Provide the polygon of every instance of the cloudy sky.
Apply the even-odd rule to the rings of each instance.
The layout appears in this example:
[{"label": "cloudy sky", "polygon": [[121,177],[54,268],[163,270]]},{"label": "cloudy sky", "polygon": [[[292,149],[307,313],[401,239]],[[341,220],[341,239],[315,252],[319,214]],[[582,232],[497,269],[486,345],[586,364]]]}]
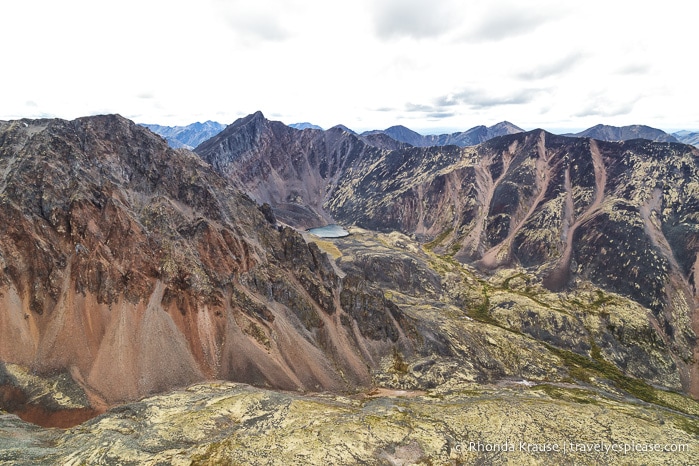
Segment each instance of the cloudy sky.
[{"label": "cloudy sky", "polygon": [[0,74],[0,119],[48,117],[72,118],[101,113],[119,113],[138,122],[176,125],[211,119],[225,123],[260,109],[269,118],[289,123],[308,121],[327,127],[342,123],[356,130],[384,128],[398,123],[423,132],[452,131],[508,120],[526,129],[541,127],[551,130],[580,129],[599,123],[618,125],[641,123],[667,130],[699,129],[699,69],[696,56],[698,5],[688,1],[638,2],[615,0],[575,2],[547,1],[461,0],[195,0],[21,0],[0,4],[3,70]]}]

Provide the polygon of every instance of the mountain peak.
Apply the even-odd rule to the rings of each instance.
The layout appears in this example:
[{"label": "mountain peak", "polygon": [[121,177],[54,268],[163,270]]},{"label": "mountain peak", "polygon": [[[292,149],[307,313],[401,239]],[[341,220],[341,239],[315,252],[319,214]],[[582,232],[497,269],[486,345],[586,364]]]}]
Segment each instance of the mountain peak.
[{"label": "mountain peak", "polygon": [[262,112],[258,110],[259,111],[257,111],[242,118],[243,122],[256,121],[262,121],[267,120]]},{"label": "mountain peak", "polygon": [[268,121],[261,111],[256,111],[256,112],[240,118],[236,120],[223,131],[226,132],[232,128],[239,128],[245,126],[252,126],[256,127],[263,124]]},{"label": "mountain peak", "polygon": [[520,132],[524,132],[525,131],[521,128],[506,120],[505,120],[488,127],[489,130],[493,131],[504,132],[501,134],[512,134]]},{"label": "mountain peak", "polygon": [[338,124],[330,128],[330,130],[339,130],[355,135],[357,135],[357,133],[351,129],[342,124]]},{"label": "mountain peak", "polygon": [[388,128],[382,132],[395,140],[416,146],[424,146],[424,136],[402,125],[396,125]]},{"label": "mountain peak", "polygon": [[419,134],[403,125],[394,125],[383,131],[392,131],[390,130],[396,131],[400,130],[405,131],[410,131],[414,133]]}]

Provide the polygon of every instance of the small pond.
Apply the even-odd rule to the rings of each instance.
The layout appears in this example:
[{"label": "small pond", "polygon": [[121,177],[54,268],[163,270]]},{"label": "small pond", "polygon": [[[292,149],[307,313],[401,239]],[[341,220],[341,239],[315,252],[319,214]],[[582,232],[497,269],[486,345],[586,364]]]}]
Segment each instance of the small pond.
[{"label": "small pond", "polygon": [[307,231],[319,237],[324,238],[338,238],[348,236],[350,233],[340,226],[335,224],[324,226],[322,227],[312,228]]}]

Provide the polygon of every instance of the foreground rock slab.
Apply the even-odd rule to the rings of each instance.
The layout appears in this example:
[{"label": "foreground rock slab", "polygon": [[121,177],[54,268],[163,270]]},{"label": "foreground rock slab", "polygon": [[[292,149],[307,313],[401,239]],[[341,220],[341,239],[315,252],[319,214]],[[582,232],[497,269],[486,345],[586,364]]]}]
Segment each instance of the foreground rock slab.
[{"label": "foreground rock slab", "polygon": [[[550,385],[499,387],[478,387],[440,394],[401,394],[406,396],[306,395],[269,391],[232,383],[208,383],[118,407],[82,425],[69,430],[39,429],[8,415],[0,416],[0,464],[34,465],[39,464],[108,464],[137,465],[173,464],[188,465],[249,464],[254,465],[325,464],[696,464],[699,459],[699,423],[695,417],[650,405],[617,401],[583,389]],[[657,447],[674,451],[642,451]]]}]

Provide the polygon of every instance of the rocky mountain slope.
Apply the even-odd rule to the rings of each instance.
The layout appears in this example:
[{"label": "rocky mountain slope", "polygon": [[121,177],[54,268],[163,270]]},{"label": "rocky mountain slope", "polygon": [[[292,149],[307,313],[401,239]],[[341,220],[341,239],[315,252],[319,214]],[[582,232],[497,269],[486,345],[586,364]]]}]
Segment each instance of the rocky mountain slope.
[{"label": "rocky mountain slope", "polygon": [[[204,380],[225,379],[284,389],[337,390],[369,385],[371,367],[396,348],[410,353],[419,345],[412,321],[369,286],[343,282],[325,255],[290,228],[277,228],[271,211],[237,191],[192,152],[170,149],[160,137],[116,115],[77,119],[0,122],[0,396],[5,409],[59,426],[50,413],[64,409],[96,409]],[[52,396],[53,390],[40,387],[61,386],[65,396]],[[343,294],[352,293],[351,306],[342,304]]]},{"label": "rocky mountain slope", "polygon": [[537,131],[495,139],[470,150],[424,153],[411,150],[392,152],[363,173],[340,183],[327,206],[336,219],[378,230],[397,230],[436,240],[436,249],[485,270],[521,266],[536,272],[546,287],[552,290],[574,289],[578,280],[589,280],[604,289],[629,296],[650,310],[652,320],[662,331],[663,338],[682,348],[675,357],[684,372],[685,389],[699,396],[696,371],[697,291],[696,273],[698,224],[693,216],[699,199],[697,150],[689,146],[653,143],[640,140],[623,143],[605,143],[587,139],[572,140]]},{"label": "rocky mountain slope", "polygon": [[260,111],[245,118],[239,119],[218,135],[197,147],[195,151],[217,171],[259,202],[272,204],[278,219],[298,227],[308,228],[326,224],[331,219],[324,206],[331,186],[347,173],[349,169],[359,159],[380,157],[381,149],[370,144],[365,139],[338,126],[325,131],[310,129],[300,131],[290,128],[280,122],[267,120]]},{"label": "rocky mountain slope", "polygon": [[676,137],[661,130],[643,125],[633,125],[618,127],[607,125],[599,124],[581,132],[567,135],[568,136],[590,138],[606,141],[623,141],[640,138],[658,142],[680,142]]},{"label": "rocky mountain slope", "polygon": [[407,149],[412,145],[428,145],[461,144],[468,138],[491,138],[496,133],[517,131],[505,122],[490,128],[478,127],[469,132],[441,137],[425,136],[421,143],[409,137],[396,138],[396,131],[372,132],[359,135],[340,125],[325,131],[313,129],[295,130],[279,122],[266,119],[260,111],[233,123],[218,135],[195,148],[195,152],[220,173],[259,202],[272,205],[279,219],[297,227],[308,228],[326,224],[332,220],[325,207],[341,178],[351,176],[355,166],[370,164],[382,157],[382,151]]},{"label": "rocky mountain slope", "polygon": [[371,131],[363,133],[362,136],[368,136],[378,134],[384,134],[397,141],[406,143],[416,147],[423,147],[453,145],[463,147],[476,145],[486,141],[495,137],[523,132],[523,130],[509,122],[504,121],[489,127],[481,125],[462,132],[458,132],[449,134],[433,135],[422,135],[403,126],[395,126],[382,130]]},{"label": "rocky mountain slope", "polygon": [[[375,231],[399,231],[433,243],[435,251],[488,271],[524,266],[547,288],[554,291],[573,290],[586,280],[605,290],[627,296],[646,308],[659,338],[673,347],[673,357],[685,391],[699,397],[696,333],[698,325],[696,268],[698,224],[694,214],[699,200],[697,150],[691,146],[636,140],[616,143],[551,135],[541,130],[499,137],[475,147],[459,148],[454,146],[376,150],[349,134],[335,134],[344,142],[329,147],[284,135],[284,146],[270,142],[282,137],[275,124],[258,115],[196,150],[202,157],[257,198],[271,203],[274,209],[289,210],[289,201],[297,203],[299,212],[306,205],[323,214],[322,220],[353,224]],[[323,142],[333,133],[314,133]],[[306,218],[296,224],[305,226]],[[285,216],[292,223],[298,219]]]},{"label": "rocky mountain slope", "polygon": [[203,123],[198,122],[185,126],[165,126],[154,124],[141,124],[153,132],[165,138],[169,145],[173,148],[181,148],[192,149],[201,143],[213,137],[225,128],[223,124],[211,121],[207,121]]}]

